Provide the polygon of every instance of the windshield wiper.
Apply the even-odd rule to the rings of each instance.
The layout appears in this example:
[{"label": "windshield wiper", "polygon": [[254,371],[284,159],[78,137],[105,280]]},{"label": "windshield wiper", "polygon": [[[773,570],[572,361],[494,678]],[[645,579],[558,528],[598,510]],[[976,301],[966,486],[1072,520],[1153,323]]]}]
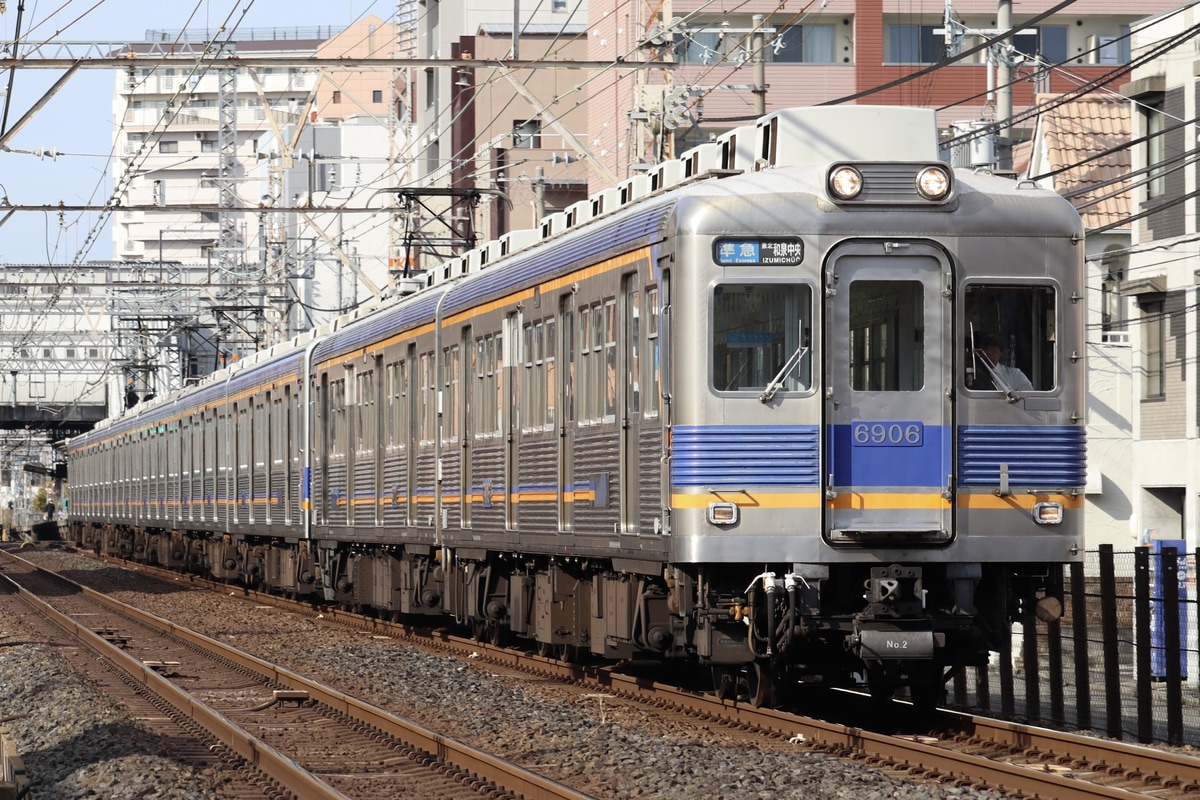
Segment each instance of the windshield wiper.
[{"label": "windshield wiper", "polygon": [[784,364],[780,370],[771,381],[769,381],[764,391],[759,397],[760,402],[765,403],[769,402],[782,387],[782,382],[787,373],[791,371],[809,351],[808,347],[802,345]]}]

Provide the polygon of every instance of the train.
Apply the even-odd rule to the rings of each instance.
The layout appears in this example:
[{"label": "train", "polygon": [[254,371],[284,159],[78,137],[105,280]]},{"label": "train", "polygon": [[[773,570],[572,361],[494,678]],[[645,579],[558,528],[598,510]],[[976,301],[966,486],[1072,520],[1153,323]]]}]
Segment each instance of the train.
[{"label": "train", "polygon": [[940,155],[936,115],[929,109],[882,106],[788,108],[763,116],[541,220],[540,228],[507,234],[409,279],[409,290],[249,356],[192,386],[134,406],[66,442],[71,503],[67,536],[83,548],[397,619],[453,625],[484,641],[521,643],[545,656],[686,665],[713,679],[712,691],[761,706],[807,684],[860,687],[883,699],[902,690],[923,706],[943,699],[947,680],[1005,648],[1015,620],[1056,620],[1061,613],[1063,566],[1082,559],[1086,447],[1085,296],[1082,222],[1070,202],[1033,182],[950,166]]}]

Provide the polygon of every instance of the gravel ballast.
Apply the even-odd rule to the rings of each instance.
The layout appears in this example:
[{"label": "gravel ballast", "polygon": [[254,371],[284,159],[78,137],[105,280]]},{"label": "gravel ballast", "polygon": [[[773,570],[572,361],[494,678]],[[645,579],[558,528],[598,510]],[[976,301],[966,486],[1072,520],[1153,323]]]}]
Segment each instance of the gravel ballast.
[{"label": "gravel ballast", "polygon": [[[78,572],[75,579],[314,679],[328,683],[466,743],[501,756],[600,799],[653,798],[688,800],[882,799],[1001,798],[1001,794],[917,782],[807,749],[803,744],[768,739],[747,748],[744,738],[726,734],[719,726],[665,721],[661,715],[633,704],[608,701],[554,684],[498,675],[474,661],[438,655],[292,613],[205,591],[131,592],[144,578],[74,554],[38,549],[31,559],[53,570]],[[6,618],[0,646],[0,712],[24,756],[37,800],[156,798],[187,800],[221,797],[219,771],[198,772],[172,760],[159,743],[70,670],[55,652],[23,635],[20,618]]]}]

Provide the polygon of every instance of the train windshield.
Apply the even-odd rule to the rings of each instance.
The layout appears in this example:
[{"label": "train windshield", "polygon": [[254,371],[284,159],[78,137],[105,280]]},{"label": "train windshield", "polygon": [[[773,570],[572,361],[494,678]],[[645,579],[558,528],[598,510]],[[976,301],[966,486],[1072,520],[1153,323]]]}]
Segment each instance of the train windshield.
[{"label": "train windshield", "polygon": [[811,334],[812,294],[809,286],[777,283],[722,283],[714,288],[712,321],[713,325],[713,388],[718,391],[755,392],[762,393],[778,375],[779,391],[804,391],[812,386]]},{"label": "train windshield", "polygon": [[1056,294],[1053,286],[972,284],[966,288],[964,325],[965,381],[968,389],[1005,392],[1050,391],[1056,389]]}]

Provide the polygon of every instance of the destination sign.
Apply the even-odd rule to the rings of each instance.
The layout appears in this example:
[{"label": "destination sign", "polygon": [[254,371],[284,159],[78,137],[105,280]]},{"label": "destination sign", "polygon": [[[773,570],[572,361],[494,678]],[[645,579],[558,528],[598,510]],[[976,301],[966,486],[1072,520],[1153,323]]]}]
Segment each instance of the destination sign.
[{"label": "destination sign", "polygon": [[803,262],[803,242],[798,238],[731,239],[723,238],[717,240],[714,246],[715,263],[725,266],[752,265],[783,266],[795,266]]}]

